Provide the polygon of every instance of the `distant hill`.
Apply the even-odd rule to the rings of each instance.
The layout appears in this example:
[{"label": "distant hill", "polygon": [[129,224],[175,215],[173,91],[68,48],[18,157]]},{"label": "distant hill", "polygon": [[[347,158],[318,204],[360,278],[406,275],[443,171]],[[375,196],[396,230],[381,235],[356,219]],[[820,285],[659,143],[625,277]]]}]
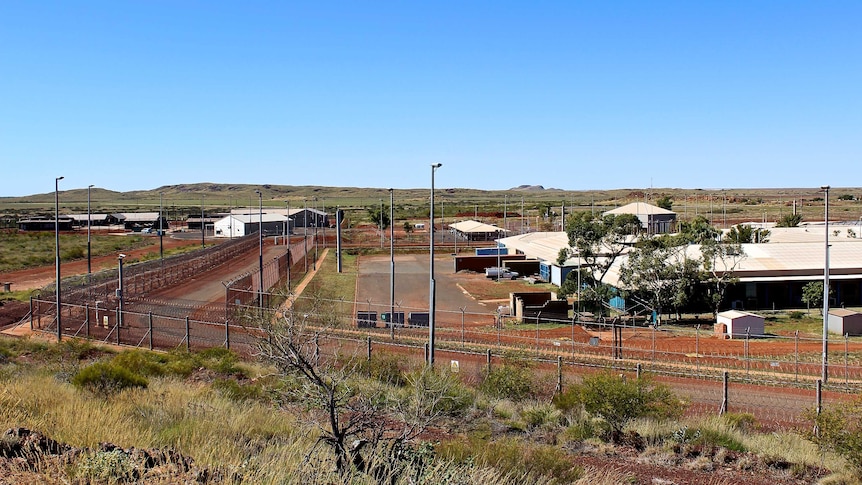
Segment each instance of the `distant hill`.
[{"label": "distant hill", "polygon": [[530,192],[553,191],[561,191],[561,189],[553,188],[546,189],[541,185],[519,185],[521,186],[511,188],[508,190],[513,191]]}]

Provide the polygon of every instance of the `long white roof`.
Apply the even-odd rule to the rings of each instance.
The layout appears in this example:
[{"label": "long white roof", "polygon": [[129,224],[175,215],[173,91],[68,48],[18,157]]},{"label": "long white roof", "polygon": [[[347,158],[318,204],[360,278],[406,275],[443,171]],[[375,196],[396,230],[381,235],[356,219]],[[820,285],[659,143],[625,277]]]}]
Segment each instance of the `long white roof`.
[{"label": "long white roof", "polygon": [[263,213],[262,216],[259,214],[245,214],[228,216],[222,219],[223,220],[232,217],[235,221],[246,224],[258,224],[261,218],[264,223],[281,222],[285,222],[288,218],[279,214],[273,214]]},{"label": "long white roof", "polygon": [[669,214],[675,215],[677,213],[643,202],[634,202],[602,213],[606,215],[610,214],[617,215],[625,214],[638,215],[642,214],[646,215]]},{"label": "long white roof", "polygon": [[509,232],[506,230],[494,225],[487,224],[473,220],[468,220],[455,223],[449,225],[449,227],[463,233],[496,233]]}]

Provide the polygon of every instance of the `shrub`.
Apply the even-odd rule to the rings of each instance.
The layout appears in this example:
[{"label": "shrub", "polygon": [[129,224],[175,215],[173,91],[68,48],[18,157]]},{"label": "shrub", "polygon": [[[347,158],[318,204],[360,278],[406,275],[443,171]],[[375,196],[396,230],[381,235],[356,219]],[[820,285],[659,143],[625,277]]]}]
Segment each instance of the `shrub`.
[{"label": "shrub", "polygon": [[798,320],[804,318],[805,314],[803,311],[796,310],[789,312],[789,318],[793,320]]},{"label": "shrub", "polygon": [[423,368],[412,373],[406,378],[414,405],[418,407],[417,411],[424,416],[458,416],[464,413],[474,402],[474,397],[471,391],[453,375],[430,368]]},{"label": "shrub", "polygon": [[506,398],[514,400],[521,400],[534,395],[534,390],[532,384],[533,377],[527,368],[521,366],[503,365],[503,366],[495,368],[486,376],[480,386],[480,390],[484,393],[492,397],[499,398]]},{"label": "shrub", "polygon": [[128,454],[121,450],[114,450],[110,451],[100,451],[84,457],[78,463],[76,473],[79,477],[100,482],[115,483],[135,480],[138,473],[135,463],[131,460]]},{"label": "shrub", "polygon": [[756,419],[752,413],[728,413],[723,415],[723,419],[726,424],[733,429],[744,432],[751,430],[756,426]]},{"label": "shrub", "polygon": [[491,466],[511,476],[528,475],[535,478],[543,476],[557,479],[560,483],[570,483],[580,478],[584,472],[581,468],[573,464],[569,456],[562,450],[556,447],[545,445],[536,445],[514,439],[504,439],[484,444],[476,460],[479,464]]},{"label": "shrub", "polygon": [[644,417],[663,419],[679,416],[684,409],[684,405],[667,386],[652,383],[648,376],[643,376],[639,379],[628,380],[609,373],[602,373],[584,378],[581,384],[572,388],[588,413],[601,417],[606,421],[611,429],[611,441],[618,442],[621,437],[624,427],[633,419]]},{"label": "shrub", "polygon": [[393,355],[375,355],[369,360],[363,360],[357,364],[356,370],[360,374],[377,380],[383,383],[399,387],[406,385],[407,380],[399,364],[399,359]]},{"label": "shrub", "polygon": [[72,379],[72,384],[79,388],[102,393],[113,393],[128,388],[145,388],[149,385],[147,379],[134,373],[127,368],[110,363],[104,362],[96,362],[81,369]]},{"label": "shrub", "polygon": [[161,376],[165,374],[165,363],[166,359],[162,356],[156,353],[137,350],[132,350],[119,353],[111,360],[112,364],[146,376]]},{"label": "shrub", "polygon": [[529,428],[546,427],[550,427],[559,426],[562,422],[562,416],[560,411],[552,406],[547,404],[536,404],[531,406],[527,406],[522,410],[521,415],[523,419]]},{"label": "shrub", "polygon": [[810,431],[806,433],[806,437],[825,450],[833,450],[845,458],[850,465],[855,468],[857,472],[862,473],[862,398],[858,397],[851,401],[845,402],[823,409],[819,415],[813,410],[808,410],[805,415],[814,422],[818,433]]}]

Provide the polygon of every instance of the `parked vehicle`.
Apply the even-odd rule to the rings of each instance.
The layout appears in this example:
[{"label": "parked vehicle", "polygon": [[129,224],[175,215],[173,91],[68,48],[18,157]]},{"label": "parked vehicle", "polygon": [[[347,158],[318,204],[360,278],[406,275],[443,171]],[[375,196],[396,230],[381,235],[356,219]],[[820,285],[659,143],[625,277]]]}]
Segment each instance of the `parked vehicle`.
[{"label": "parked vehicle", "polygon": [[485,269],[485,274],[487,278],[498,279],[511,279],[513,280],[519,277],[519,273],[515,271],[512,271],[507,268],[503,267],[490,267]]}]

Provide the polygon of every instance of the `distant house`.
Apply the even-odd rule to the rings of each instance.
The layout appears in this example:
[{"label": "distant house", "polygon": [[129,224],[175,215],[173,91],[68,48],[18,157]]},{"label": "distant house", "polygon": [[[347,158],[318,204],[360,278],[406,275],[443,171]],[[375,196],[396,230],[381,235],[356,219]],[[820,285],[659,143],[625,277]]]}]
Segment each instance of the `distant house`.
[{"label": "distant house", "polygon": [[503,237],[508,231],[497,226],[483,223],[473,220],[468,220],[455,223],[449,225],[450,230],[459,238],[468,241],[492,241]]},{"label": "distant house", "polygon": [[[263,214],[277,214],[288,218],[290,227],[320,227],[318,228],[330,227],[330,223],[328,215],[325,211],[309,208],[298,208],[284,209],[268,207],[263,207]],[[231,215],[242,215],[257,216],[260,210],[259,206],[249,208],[236,208],[231,211]]]},{"label": "distant house", "polygon": [[158,212],[132,212],[128,213],[120,213],[118,218],[121,219],[125,229],[137,232],[146,229],[152,229],[157,230],[161,227],[164,229],[168,227],[167,219],[163,216],[162,219],[162,225],[160,226],[159,221],[160,217]]},{"label": "distant house", "polygon": [[58,219],[38,217],[19,220],[17,223],[19,231],[54,231],[57,226],[60,231],[71,231],[73,228],[73,219],[62,214]]},{"label": "distant house", "polygon": [[87,228],[88,218],[91,226],[107,226],[120,224],[124,218],[122,215],[118,214],[96,213],[89,214],[83,213],[85,214],[69,214],[69,217],[73,219],[73,224],[78,227]]},{"label": "distant house", "polygon": [[265,214],[232,214],[216,221],[213,225],[215,237],[241,237],[258,232],[262,218],[263,235],[278,235],[289,233],[288,218],[280,214],[263,213]]},{"label": "distant house", "polygon": [[621,215],[625,214],[634,215],[641,221],[641,226],[649,234],[661,234],[673,232],[676,227],[676,213],[647,203],[639,202],[634,202],[615,209],[604,212],[604,215]]}]

